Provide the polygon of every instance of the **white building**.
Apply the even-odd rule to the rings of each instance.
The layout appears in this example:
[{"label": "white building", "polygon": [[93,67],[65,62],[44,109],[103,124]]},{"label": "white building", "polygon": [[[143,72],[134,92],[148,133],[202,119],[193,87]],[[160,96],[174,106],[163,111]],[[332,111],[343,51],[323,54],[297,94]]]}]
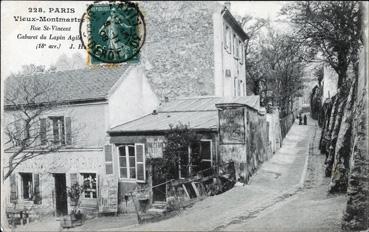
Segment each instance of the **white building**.
[{"label": "white building", "polygon": [[228,9],[225,7],[219,11],[218,11],[213,14],[214,28],[214,67],[215,89],[215,95],[218,96],[225,97],[246,96],[246,79],[245,56],[245,41],[249,38],[240,25],[232,15]]}]

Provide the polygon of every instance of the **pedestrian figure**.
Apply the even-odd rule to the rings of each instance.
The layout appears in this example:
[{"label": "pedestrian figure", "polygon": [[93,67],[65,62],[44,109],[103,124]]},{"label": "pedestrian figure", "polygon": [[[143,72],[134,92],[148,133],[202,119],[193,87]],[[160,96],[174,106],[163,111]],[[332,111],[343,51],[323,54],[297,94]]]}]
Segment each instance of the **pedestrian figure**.
[{"label": "pedestrian figure", "polygon": [[302,125],[302,117],[300,113],[299,120],[299,125]]},{"label": "pedestrian figure", "polygon": [[308,116],[304,115],[304,125],[307,125],[307,117]]}]

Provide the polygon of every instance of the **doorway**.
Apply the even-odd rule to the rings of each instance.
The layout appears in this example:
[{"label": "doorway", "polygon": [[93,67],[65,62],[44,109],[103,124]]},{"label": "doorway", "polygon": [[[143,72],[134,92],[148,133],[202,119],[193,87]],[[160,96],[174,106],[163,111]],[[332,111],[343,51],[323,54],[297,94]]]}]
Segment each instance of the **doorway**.
[{"label": "doorway", "polygon": [[55,202],[56,212],[56,216],[61,216],[66,215],[68,214],[67,201],[66,181],[66,175],[64,174],[54,174],[55,184]]},{"label": "doorway", "polygon": [[[166,201],[166,184],[162,184],[166,181],[165,178],[158,173],[158,167],[157,167],[154,165],[152,165],[152,182],[153,186],[155,186],[152,190],[153,192],[153,201]],[[156,186],[157,185],[159,185],[160,186]]]}]

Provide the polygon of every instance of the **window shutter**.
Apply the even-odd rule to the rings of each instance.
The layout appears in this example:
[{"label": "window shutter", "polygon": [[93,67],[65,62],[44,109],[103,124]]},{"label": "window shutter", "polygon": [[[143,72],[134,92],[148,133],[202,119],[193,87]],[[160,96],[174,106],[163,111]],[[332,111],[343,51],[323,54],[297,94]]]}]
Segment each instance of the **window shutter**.
[{"label": "window shutter", "polygon": [[66,145],[72,145],[72,140],[71,123],[71,118],[69,117],[65,117],[65,139],[66,137],[65,141]]},{"label": "window shutter", "polygon": [[72,186],[77,183],[78,183],[78,177],[77,173],[71,173],[70,176],[70,180],[71,186]]},{"label": "window shutter", "polygon": [[145,182],[146,180],[145,160],[145,155],[144,144],[135,144],[136,165],[136,178],[138,182]]},{"label": "window shutter", "polygon": [[40,181],[40,175],[38,174],[34,174],[33,179],[34,177],[34,204],[41,204],[42,202],[41,190]]},{"label": "window shutter", "polygon": [[104,146],[105,162],[106,174],[113,174],[113,170],[112,155],[112,145],[109,144]]},{"label": "window shutter", "polygon": [[46,145],[47,141],[47,131],[46,118],[41,118],[40,121],[40,135],[41,145]]},{"label": "window shutter", "polygon": [[10,191],[11,189],[10,198],[10,202],[15,203],[17,202],[18,195],[17,193],[17,189],[16,174],[11,174],[10,179],[10,187],[11,185]]}]

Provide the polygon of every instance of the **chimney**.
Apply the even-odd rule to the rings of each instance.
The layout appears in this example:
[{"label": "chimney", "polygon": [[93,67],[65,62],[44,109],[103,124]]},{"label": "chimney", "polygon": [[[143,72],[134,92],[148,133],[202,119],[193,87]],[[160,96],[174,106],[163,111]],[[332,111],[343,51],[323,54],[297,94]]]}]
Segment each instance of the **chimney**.
[{"label": "chimney", "polygon": [[169,98],[166,96],[165,95],[164,102],[169,102]]},{"label": "chimney", "polygon": [[230,12],[231,6],[231,5],[230,1],[226,1],[225,0],[224,5]]}]

